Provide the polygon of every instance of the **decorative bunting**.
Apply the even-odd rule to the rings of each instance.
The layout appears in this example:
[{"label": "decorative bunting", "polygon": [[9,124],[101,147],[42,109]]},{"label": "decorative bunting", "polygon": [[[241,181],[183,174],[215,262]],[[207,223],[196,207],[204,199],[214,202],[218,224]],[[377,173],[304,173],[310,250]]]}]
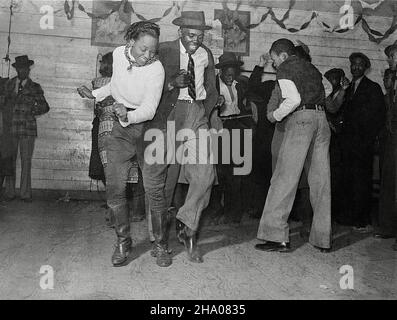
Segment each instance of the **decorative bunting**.
[{"label": "decorative bunting", "polygon": [[[292,33],[296,33],[307,28],[311,24],[313,20],[317,19],[319,22],[319,15],[317,12],[313,12],[309,20],[303,24],[298,28],[289,28],[285,25],[284,21],[288,19],[291,11],[295,5],[296,0],[290,0],[289,8],[281,19],[277,18],[273,10],[273,8],[267,7],[268,11],[267,13],[263,14],[259,22],[255,24],[251,24],[245,27],[248,29],[253,29],[257,27],[266,20],[269,14],[271,18],[279,27]],[[367,22],[361,13],[359,16],[358,16],[354,25],[355,26],[362,22],[362,27],[364,31],[368,34],[369,40],[378,44],[387,38],[397,30],[397,4],[393,9],[395,13],[393,21],[391,27],[383,34],[380,32],[370,28]],[[324,29],[324,31],[329,32],[344,33],[350,31],[349,27],[344,29],[336,27],[332,28],[325,23],[320,21],[319,23]],[[231,11],[227,5],[227,0],[225,0],[222,4],[225,11]],[[384,1],[381,0],[371,9],[375,9]],[[237,11],[241,5],[241,0],[237,4],[235,11]]]},{"label": "decorative bunting", "polygon": [[[331,27],[326,23],[319,21],[319,14],[316,12],[312,12],[310,19],[304,23],[298,28],[290,28],[286,26],[285,21],[290,17],[290,13],[296,4],[296,0],[290,0],[289,7],[281,19],[277,18],[273,10],[273,8],[267,7],[268,11],[263,15],[258,23],[245,26],[248,29],[253,29],[257,27],[262,23],[270,16],[271,18],[279,27],[292,33],[296,33],[309,27],[312,22],[315,18],[323,28],[325,32],[345,33],[351,30],[348,28],[343,29],[335,27]],[[136,12],[128,0],[121,0],[120,2],[116,2],[110,12],[99,15],[95,15],[86,11],[83,5],[78,4],[78,9],[81,11],[86,13],[90,18],[97,19],[105,19],[115,12],[119,10],[122,5],[124,5],[124,13],[134,13],[138,19],[145,21],[158,22],[170,14],[173,8],[176,7],[179,12],[181,8],[177,2],[173,2],[173,5],[165,11],[161,17],[150,19],[145,18],[144,16]],[[378,44],[389,37],[391,35],[397,30],[397,8],[394,6],[395,15],[391,27],[384,33],[371,29],[368,23],[361,13],[354,24],[356,27],[361,21],[361,26],[368,36],[369,40]],[[71,6],[68,0],[65,0],[64,8],[66,15],[69,20],[73,18],[75,8],[76,0],[72,0]],[[364,1],[360,1],[364,9],[375,9],[384,2],[381,0],[371,6]],[[227,0],[224,0],[222,4],[224,10],[231,12],[227,5]],[[237,3],[236,12],[243,2],[241,0]]]},{"label": "decorative bunting", "polygon": [[[162,16],[158,18],[147,19],[143,16],[135,11],[131,4],[128,0],[122,0],[114,3],[114,7],[107,13],[102,14],[98,15],[94,15],[93,13],[87,12],[82,4],[78,3],[78,9],[83,12],[88,16],[93,19],[100,19],[104,20],[108,18],[112,14],[119,11],[121,6],[125,5],[123,9],[124,13],[130,13],[135,14],[137,18],[143,21],[148,21],[156,23],[163,19],[164,17],[168,16],[174,7],[180,8],[176,2],[173,2],[172,6],[166,10]],[[76,0],[72,0],[72,6],[69,5],[69,1],[65,0],[64,8],[66,16],[67,16],[68,20],[73,19],[74,15],[75,4]]]}]

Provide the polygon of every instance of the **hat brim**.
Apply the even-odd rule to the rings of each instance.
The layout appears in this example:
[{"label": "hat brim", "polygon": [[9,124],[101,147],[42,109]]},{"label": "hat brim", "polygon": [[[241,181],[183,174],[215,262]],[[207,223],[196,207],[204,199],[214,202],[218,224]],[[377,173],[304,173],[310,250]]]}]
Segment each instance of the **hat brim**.
[{"label": "hat brim", "polygon": [[365,55],[361,53],[354,53],[352,54],[351,54],[349,58],[349,59],[351,63],[353,59],[357,57],[358,57],[364,60],[367,66],[367,70],[368,69],[371,67],[371,63],[369,58]]},{"label": "hat brim", "polygon": [[223,67],[227,66],[231,66],[240,67],[245,63],[241,61],[236,61],[238,62],[229,62],[219,63],[215,65],[215,68],[220,69]]},{"label": "hat brim", "polygon": [[33,65],[34,63],[34,61],[32,60],[28,60],[28,63],[26,64],[19,64],[15,62],[11,65],[15,68],[22,67],[29,67]]},{"label": "hat brim", "polygon": [[212,28],[211,26],[205,25],[192,25],[186,24],[184,23],[184,19],[180,17],[178,17],[172,21],[173,24],[178,26],[181,27],[190,29],[201,30],[211,30]]}]

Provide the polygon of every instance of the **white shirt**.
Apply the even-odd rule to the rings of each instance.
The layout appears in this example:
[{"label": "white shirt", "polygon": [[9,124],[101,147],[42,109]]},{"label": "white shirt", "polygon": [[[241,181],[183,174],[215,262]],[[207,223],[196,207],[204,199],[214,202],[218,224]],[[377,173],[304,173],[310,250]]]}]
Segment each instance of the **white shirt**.
[{"label": "white shirt", "polygon": [[[203,48],[199,47],[195,53],[192,56],[194,62],[195,76],[196,100],[206,100],[206,91],[204,85],[204,76],[205,68],[209,65],[208,55],[207,51]],[[189,55],[185,52],[187,51],[180,40],[180,69],[188,71],[188,67]],[[188,93],[188,88],[180,88],[180,93],[178,97],[179,100],[193,100]]]},{"label": "white shirt", "polygon": [[354,86],[355,85],[353,93],[355,93],[364,76],[363,76],[359,78],[354,82]]},{"label": "white shirt", "polygon": [[221,116],[228,116],[240,114],[240,111],[238,107],[238,95],[236,87],[237,82],[233,81],[231,88],[234,97],[234,101],[232,98],[229,90],[227,86],[222,80],[219,76],[220,94],[221,95],[223,95],[225,99],[225,103],[222,113],[221,111]]},{"label": "white shirt", "polygon": [[282,80],[278,80],[279,85],[281,90],[283,101],[277,109],[273,113],[273,117],[278,121],[280,121],[295,110],[299,106],[301,102],[301,97],[293,81],[285,79],[280,79]]},{"label": "white shirt", "polygon": [[[21,81],[17,76],[16,81],[16,83],[14,91],[18,94],[19,89],[19,85]],[[27,79],[24,79],[22,82],[22,87],[24,87],[26,85]]]},{"label": "white shirt", "polygon": [[126,127],[131,124],[140,123],[153,119],[159,104],[161,98],[165,75],[164,68],[159,60],[149,65],[141,67],[137,67],[133,66],[131,70],[128,71],[129,63],[124,54],[125,46],[115,48],[113,55],[113,73],[112,78],[109,84],[92,92],[93,96],[99,101],[104,100],[107,96],[112,95],[116,102],[121,103],[128,108],[133,110],[127,112],[128,122],[119,121],[122,126]]}]

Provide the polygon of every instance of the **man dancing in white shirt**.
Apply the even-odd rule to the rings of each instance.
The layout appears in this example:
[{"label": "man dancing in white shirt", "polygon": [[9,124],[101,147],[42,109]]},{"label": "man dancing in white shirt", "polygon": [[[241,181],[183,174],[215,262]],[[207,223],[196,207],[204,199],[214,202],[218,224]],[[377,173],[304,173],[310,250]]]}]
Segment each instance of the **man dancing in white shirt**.
[{"label": "man dancing in white shirt", "polygon": [[[110,95],[117,101],[113,106],[114,112],[117,117],[114,122],[112,133],[108,140],[107,153],[108,161],[107,176],[107,202],[115,217],[115,228],[117,236],[117,243],[112,258],[112,262],[115,267],[126,265],[131,260],[132,244],[130,233],[129,213],[126,195],[126,181],[131,160],[136,155],[142,169],[143,167],[143,152],[142,147],[143,123],[152,119],[155,115],[162,93],[165,75],[163,66],[157,58],[157,54],[160,31],[158,25],[147,21],[141,21],[131,25],[127,32],[125,38],[128,44],[115,49],[113,53],[113,75],[110,83],[102,88],[92,91],[85,87],[79,88],[79,93],[83,96],[101,101]],[[157,257],[157,265],[164,267],[168,266],[172,263],[166,247],[157,237],[156,241]],[[153,221],[153,229],[161,230],[165,226],[157,226]]]}]

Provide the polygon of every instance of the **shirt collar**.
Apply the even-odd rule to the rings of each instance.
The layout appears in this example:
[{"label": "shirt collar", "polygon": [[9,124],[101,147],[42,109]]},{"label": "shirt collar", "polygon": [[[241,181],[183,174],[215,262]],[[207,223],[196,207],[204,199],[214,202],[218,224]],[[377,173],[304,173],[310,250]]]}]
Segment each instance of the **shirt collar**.
[{"label": "shirt collar", "polygon": [[[28,80],[28,78],[22,81],[22,86],[25,86]],[[21,82],[21,80],[17,77],[16,85],[17,83],[18,87]]]}]

